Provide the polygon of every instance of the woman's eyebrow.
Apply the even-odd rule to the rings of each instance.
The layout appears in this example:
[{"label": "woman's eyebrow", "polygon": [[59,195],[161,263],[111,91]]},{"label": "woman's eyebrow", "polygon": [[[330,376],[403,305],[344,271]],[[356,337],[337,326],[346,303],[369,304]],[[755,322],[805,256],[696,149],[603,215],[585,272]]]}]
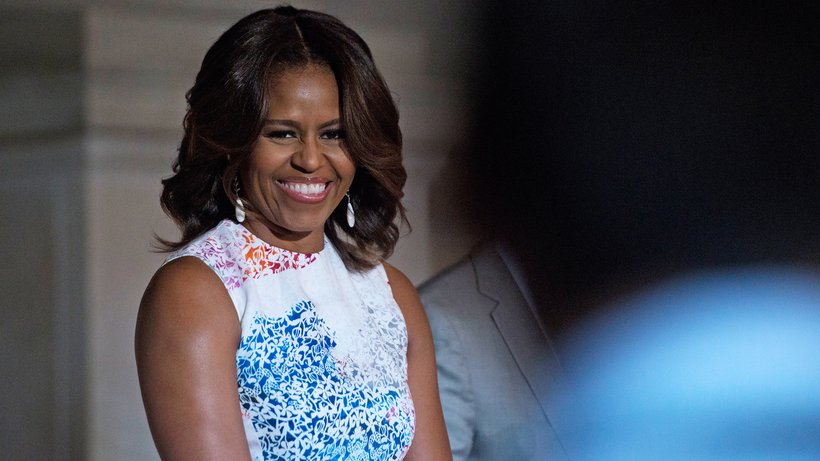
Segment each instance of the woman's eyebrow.
[{"label": "woman's eyebrow", "polygon": [[265,125],[281,125],[296,128],[300,127],[299,123],[293,120],[285,119],[265,119]]},{"label": "woman's eyebrow", "polygon": [[340,119],[336,118],[323,123],[319,126],[319,129],[323,129],[333,125],[336,125],[340,123]]},{"label": "woman's eyebrow", "polygon": [[[301,124],[296,121],[288,119],[265,119],[265,125],[279,125],[296,128],[300,128]],[[337,118],[324,122],[320,125],[319,124],[319,129],[323,129],[333,125],[336,125],[340,123],[340,118]]]}]

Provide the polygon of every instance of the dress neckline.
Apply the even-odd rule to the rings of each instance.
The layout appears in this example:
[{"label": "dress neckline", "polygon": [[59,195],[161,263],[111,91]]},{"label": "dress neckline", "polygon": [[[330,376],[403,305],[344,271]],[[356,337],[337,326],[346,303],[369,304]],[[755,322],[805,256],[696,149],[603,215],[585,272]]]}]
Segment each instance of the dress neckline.
[{"label": "dress neckline", "polygon": [[283,254],[295,257],[305,258],[317,255],[324,254],[331,245],[327,235],[323,233],[323,246],[321,250],[314,252],[302,252],[286,249],[279,246],[273,245],[267,242],[255,234],[250,230],[244,226],[230,219],[226,219],[222,222],[227,226],[237,228],[244,239],[255,246],[260,246],[263,248]]}]

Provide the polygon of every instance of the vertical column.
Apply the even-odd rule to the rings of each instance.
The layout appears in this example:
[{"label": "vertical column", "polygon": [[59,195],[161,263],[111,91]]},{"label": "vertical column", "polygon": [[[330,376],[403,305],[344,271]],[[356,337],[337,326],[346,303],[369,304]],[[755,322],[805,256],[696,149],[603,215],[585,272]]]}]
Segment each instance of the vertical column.
[{"label": "vertical column", "polygon": [[83,93],[81,57],[82,33],[81,15],[76,9],[40,10],[6,5],[0,8],[0,113],[0,251],[4,258],[0,268],[0,365],[3,376],[0,385],[0,443],[5,455],[18,459],[84,460],[85,414],[85,259],[82,130],[82,103]]}]

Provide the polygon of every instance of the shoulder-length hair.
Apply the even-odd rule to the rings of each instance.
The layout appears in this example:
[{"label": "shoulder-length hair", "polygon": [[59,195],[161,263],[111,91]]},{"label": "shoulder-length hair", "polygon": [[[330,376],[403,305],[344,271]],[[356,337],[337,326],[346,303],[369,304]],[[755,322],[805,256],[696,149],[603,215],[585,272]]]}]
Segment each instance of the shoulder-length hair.
[{"label": "shoulder-length hair", "polygon": [[172,176],[162,181],[161,203],[164,210],[177,224],[182,234],[180,241],[159,240],[164,252],[179,249],[224,219],[233,217],[237,197],[234,182],[258,139],[268,112],[268,88],[273,78],[284,70],[315,64],[330,67],[338,85],[341,122],[345,132],[343,146],[356,165],[356,173],[349,194],[356,213],[355,228],[345,226],[346,204],[343,200],[325,224],[325,232],[350,270],[361,271],[372,267],[392,253],[399,236],[397,221],[408,223],[401,201],[406,177],[401,155],[402,137],[398,122],[398,111],[385,81],[375,66],[370,49],[360,36],[336,18],[323,13],[286,7],[258,11],[243,18],[224,33],[207,52],[193,87],[186,94],[188,106],[184,122],[184,132]]}]

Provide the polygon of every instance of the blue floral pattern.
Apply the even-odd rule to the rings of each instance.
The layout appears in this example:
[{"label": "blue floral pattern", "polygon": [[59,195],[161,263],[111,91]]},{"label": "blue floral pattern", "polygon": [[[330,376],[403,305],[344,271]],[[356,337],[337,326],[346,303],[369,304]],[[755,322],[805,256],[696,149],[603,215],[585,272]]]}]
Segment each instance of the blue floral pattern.
[{"label": "blue floral pattern", "polygon": [[395,387],[362,385],[341,370],[343,363],[332,355],[336,342],[332,333],[317,315],[312,302],[306,301],[293,306],[283,317],[273,318],[257,315],[254,319],[250,334],[243,337],[237,356],[238,379],[241,405],[250,417],[259,436],[264,460],[349,460],[376,461],[401,459],[412,439],[413,410]]}]

